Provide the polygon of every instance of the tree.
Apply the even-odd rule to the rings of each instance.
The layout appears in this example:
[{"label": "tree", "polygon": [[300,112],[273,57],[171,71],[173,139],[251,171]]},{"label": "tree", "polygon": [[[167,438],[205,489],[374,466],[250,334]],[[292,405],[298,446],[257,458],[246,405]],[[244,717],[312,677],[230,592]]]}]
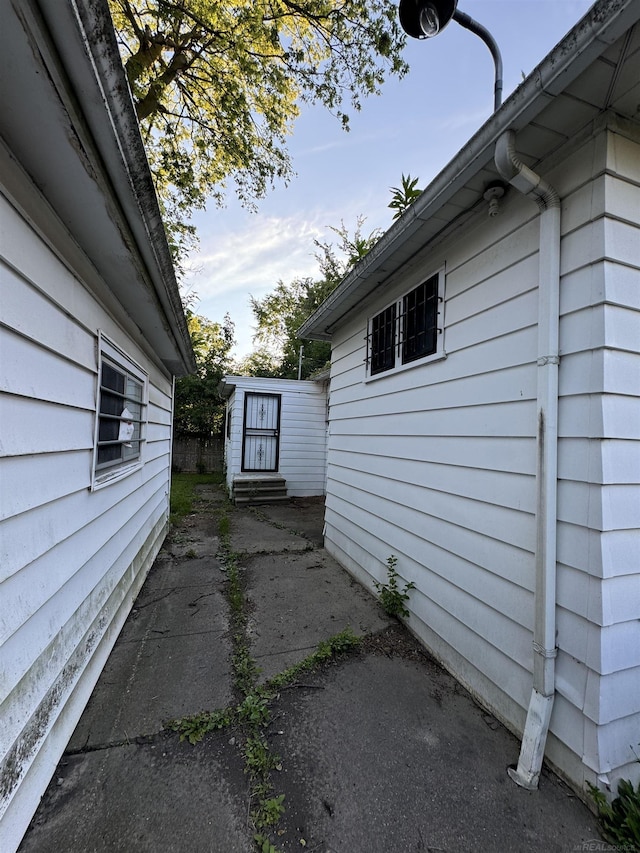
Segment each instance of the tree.
[{"label": "tree", "polygon": [[395,210],[393,218],[395,220],[399,219],[421,194],[421,190],[417,188],[418,178],[412,179],[410,175],[405,176],[402,173],[401,180],[401,187],[391,187],[392,196],[392,200],[387,207]]},{"label": "tree", "polygon": [[[353,266],[367,253],[381,235],[378,229],[367,236],[361,235],[364,218],[359,217],[354,235],[350,236],[343,222],[340,227],[330,229],[340,238],[337,247],[328,242],[314,241],[317,249],[316,257],[321,275],[317,280],[309,277],[295,279],[289,284],[279,281],[274,290],[262,299],[251,298],[251,303],[258,330],[253,340],[259,345],[258,353],[267,353],[276,375],[282,378],[297,378],[300,360],[300,347],[304,347],[303,354],[301,378],[307,378],[327,365],[330,358],[330,343],[324,341],[302,340],[297,337],[297,329],[330,294]],[[252,375],[266,375],[253,373],[252,367],[260,365],[260,357],[253,353],[242,368]]]},{"label": "tree", "polygon": [[176,380],[174,423],[176,436],[194,436],[209,438],[221,432],[224,419],[224,402],[218,392],[218,386],[223,376],[230,368],[229,353],[234,344],[234,325],[227,313],[222,324],[213,322],[187,309],[187,322],[196,359],[197,373]]},{"label": "tree", "polygon": [[240,362],[237,366],[238,375],[257,377],[274,378],[280,377],[280,364],[278,358],[266,348],[260,348],[253,351]]},{"label": "tree", "polygon": [[239,198],[248,205],[262,196],[275,179],[286,179],[292,172],[285,141],[304,101],[323,104],[348,127],[348,115],[343,109],[345,99],[358,111],[363,96],[378,92],[386,73],[405,74],[407,66],[400,56],[405,38],[397,22],[397,9],[385,0],[157,0],[110,0],[113,20],[174,253],[182,258],[195,234],[188,222],[189,211],[202,207],[209,196],[221,203],[229,179],[234,180]]}]

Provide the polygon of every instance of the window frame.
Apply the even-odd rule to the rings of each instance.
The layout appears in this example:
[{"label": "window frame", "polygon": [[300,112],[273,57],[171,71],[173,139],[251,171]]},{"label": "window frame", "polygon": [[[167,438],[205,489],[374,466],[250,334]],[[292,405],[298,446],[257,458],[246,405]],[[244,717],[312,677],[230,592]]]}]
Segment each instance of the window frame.
[{"label": "window frame", "polygon": [[[148,419],[148,375],[141,366],[103,333],[99,331],[97,349],[97,367],[94,440],[91,489],[95,490],[117,481],[143,467]],[[123,379],[122,386],[118,388],[104,382],[103,368],[108,369]],[[112,459],[100,460],[101,449],[120,447],[120,455]],[[124,408],[120,414],[108,410],[117,400],[121,400]],[[108,426],[118,424],[118,436],[104,437],[111,431]],[[127,453],[124,448],[137,444],[137,452]],[[131,436],[123,437],[122,432],[128,425],[132,432]],[[125,410],[129,411],[129,417],[122,417]]]},{"label": "window frame", "polygon": [[[373,380],[409,369],[416,366],[445,358],[444,341],[444,296],[445,276],[443,268],[421,279],[417,284],[402,292],[397,298],[369,317],[365,339],[365,357],[366,381]],[[373,348],[381,319],[391,311],[394,315],[394,327],[393,358],[387,358],[388,366],[381,366],[381,359],[374,354]],[[429,302],[428,287],[431,286],[435,308],[435,326],[428,326],[428,318],[425,312],[423,324],[415,321],[419,311],[419,290],[425,289],[425,305]],[[424,352],[417,351],[410,352],[407,329],[413,323],[415,339],[422,335],[435,334],[435,348],[428,347]],[[415,310],[406,308],[413,299]]]}]

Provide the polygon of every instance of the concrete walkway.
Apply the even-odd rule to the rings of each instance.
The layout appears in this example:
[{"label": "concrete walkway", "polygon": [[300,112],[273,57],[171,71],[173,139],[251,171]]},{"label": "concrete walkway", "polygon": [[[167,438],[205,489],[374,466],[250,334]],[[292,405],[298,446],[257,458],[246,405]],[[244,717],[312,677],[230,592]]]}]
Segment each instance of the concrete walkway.
[{"label": "concrete walkway", "polygon": [[[247,509],[231,508],[216,487],[202,488],[195,512],[173,531],[153,567],[21,847],[19,853],[246,853],[257,850],[251,819],[259,794],[248,764],[247,738],[259,731],[272,760],[271,787],[263,797],[264,808],[275,808],[277,821],[262,830],[277,851],[315,851],[319,853],[361,853],[555,851],[606,850],[591,812],[551,773],[543,772],[539,792],[525,792],[510,781],[505,768],[517,760],[519,743],[422,650],[408,632],[383,614],[377,602],[322,550],[322,503],[317,499],[299,499],[285,505]],[[236,706],[243,700],[232,666],[234,644],[243,639],[261,670],[258,684],[306,658],[321,642],[348,628],[364,639],[360,650],[335,658],[287,683],[269,701],[263,728],[232,722],[192,745],[164,726],[169,720]],[[238,577],[244,586],[242,638],[232,623],[225,589],[228,574],[218,540],[219,518],[226,514],[230,523],[230,550],[237,554]]]}]

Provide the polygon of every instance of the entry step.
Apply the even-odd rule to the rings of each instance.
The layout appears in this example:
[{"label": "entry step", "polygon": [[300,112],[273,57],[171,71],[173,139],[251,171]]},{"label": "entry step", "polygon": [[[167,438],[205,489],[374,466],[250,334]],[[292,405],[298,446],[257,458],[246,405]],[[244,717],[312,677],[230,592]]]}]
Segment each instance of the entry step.
[{"label": "entry step", "polygon": [[282,476],[268,476],[250,477],[244,476],[234,478],[232,488],[232,499],[236,505],[249,505],[284,501],[288,500],[286,481]]}]

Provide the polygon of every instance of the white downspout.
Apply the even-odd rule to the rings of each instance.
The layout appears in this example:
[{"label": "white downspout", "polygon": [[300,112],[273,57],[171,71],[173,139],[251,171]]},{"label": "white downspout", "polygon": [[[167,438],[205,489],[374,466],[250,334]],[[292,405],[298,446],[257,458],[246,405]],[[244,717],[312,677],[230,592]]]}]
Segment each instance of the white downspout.
[{"label": "white downspout", "polygon": [[515,131],[507,131],[497,141],[495,153],[495,163],[502,177],[521,192],[536,201],[540,209],[538,321],[536,520],[536,572],[534,601],[533,670],[533,685],[517,768],[508,771],[512,779],[521,786],[530,790],[537,789],[555,694],[556,622],[556,559],[557,495],[557,445],[559,337],[560,229],[560,200],[557,191],[520,161],[515,154]]}]

